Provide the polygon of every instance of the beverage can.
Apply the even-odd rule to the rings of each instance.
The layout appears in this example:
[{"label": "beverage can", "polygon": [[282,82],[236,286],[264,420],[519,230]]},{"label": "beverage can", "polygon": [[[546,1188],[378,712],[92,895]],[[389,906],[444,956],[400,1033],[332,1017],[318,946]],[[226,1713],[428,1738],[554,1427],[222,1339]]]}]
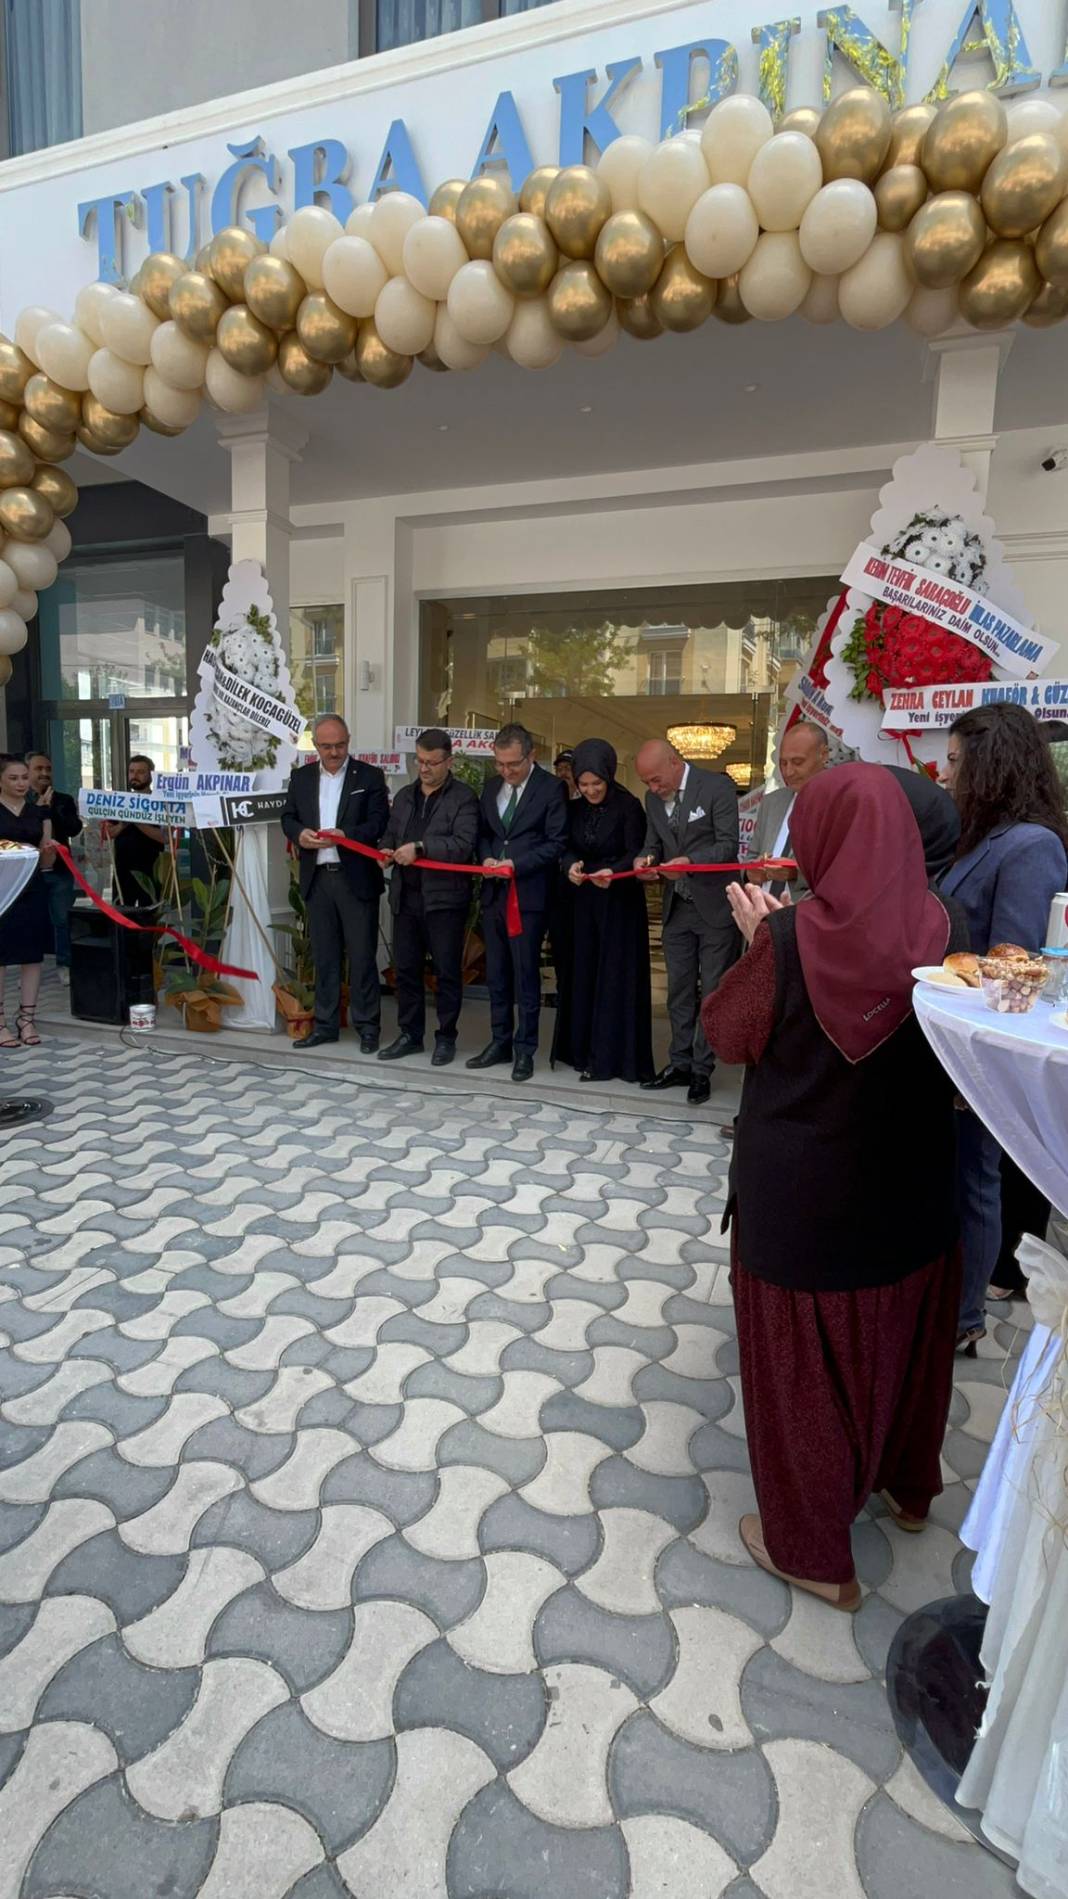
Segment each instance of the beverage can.
[{"label": "beverage can", "polygon": [[156,1007],[154,1003],[136,1003],[130,1005],[129,1014],[130,1029],[140,1032],[152,1031],[156,1025]]},{"label": "beverage can", "polygon": [[1068,892],[1055,895],[1051,908],[1046,938],[1046,948],[1068,948]]}]

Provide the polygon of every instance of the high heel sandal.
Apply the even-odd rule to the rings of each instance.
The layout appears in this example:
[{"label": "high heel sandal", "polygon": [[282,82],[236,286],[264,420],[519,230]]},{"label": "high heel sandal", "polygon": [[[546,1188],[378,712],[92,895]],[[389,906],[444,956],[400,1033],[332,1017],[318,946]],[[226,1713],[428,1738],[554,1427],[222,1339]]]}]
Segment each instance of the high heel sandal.
[{"label": "high heel sandal", "polygon": [[41,1039],[36,1030],[35,1023],[35,1008],[20,1007],[16,1019],[19,1043],[23,1046],[30,1047],[36,1047],[41,1045]]},{"label": "high heel sandal", "polygon": [[985,1326],[962,1330],[958,1335],[956,1345],[956,1355],[973,1359],[977,1358],[977,1349],[978,1343],[985,1339],[987,1335]]},{"label": "high heel sandal", "polygon": [[0,1010],[0,1049],[9,1049],[18,1048],[21,1044],[19,1036],[10,1029],[6,1021],[6,1016]]}]

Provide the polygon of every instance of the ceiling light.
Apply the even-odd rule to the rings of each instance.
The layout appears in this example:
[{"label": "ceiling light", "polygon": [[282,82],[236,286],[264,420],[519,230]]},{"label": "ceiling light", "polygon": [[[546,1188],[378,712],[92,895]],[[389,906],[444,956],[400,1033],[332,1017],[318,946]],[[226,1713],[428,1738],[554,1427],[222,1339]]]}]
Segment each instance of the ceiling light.
[{"label": "ceiling light", "polygon": [[737,735],[736,726],[724,724],[693,724],[668,727],[667,739],[684,758],[714,760],[733,743]]},{"label": "ceiling light", "polygon": [[584,415],[588,415],[593,413],[593,405],[582,405],[579,412]]},{"label": "ceiling light", "polygon": [[743,393],[752,394],[758,392],[760,387],[759,383],[751,383],[743,386]]},{"label": "ceiling light", "polygon": [[750,787],[752,775],[752,764],[748,762],[741,762],[726,765],[726,773],[738,787],[744,789]]},{"label": "ceiling light", "polygon": [[438,431],[443,433],[448,432],[449,426],[448,424],[439,424],[438,427]]}]

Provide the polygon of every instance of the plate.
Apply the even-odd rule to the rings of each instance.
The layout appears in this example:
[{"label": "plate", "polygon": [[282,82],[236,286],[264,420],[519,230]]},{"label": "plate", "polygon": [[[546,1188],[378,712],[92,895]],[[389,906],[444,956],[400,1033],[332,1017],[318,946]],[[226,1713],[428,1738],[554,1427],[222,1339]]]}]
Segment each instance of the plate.
[{"label": "plate", "polygon": [[1068,1011],[1061,1011],[1051,1015],[1051,1025],[1064,1032],[1068,1032]]},{"label": "plate", "polygon": [[945,996],[951,996],[957,1000],[969,1000],[979,1005],[983,1005],[984,1001],[982,990],[965,986],[948,985],[935,979],[942,973],[942,965],[915,967],[911,972],[915,981],[921,985]]}]

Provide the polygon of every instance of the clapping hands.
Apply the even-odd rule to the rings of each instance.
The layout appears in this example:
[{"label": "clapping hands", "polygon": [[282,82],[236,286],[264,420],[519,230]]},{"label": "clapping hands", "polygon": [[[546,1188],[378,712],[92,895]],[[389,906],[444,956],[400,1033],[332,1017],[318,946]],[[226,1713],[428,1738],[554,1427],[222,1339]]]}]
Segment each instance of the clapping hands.
[{"label": "clapping hands", "polygon": [[773,912],[788,906],[790,902],[789,893],[784,893],[783,899],[778,899],[760,887],[753,885],[744,885],[736,882],[728,885],[727,894],[733,916],[747,943],[751,944],[758,928],[765,918]]}]

